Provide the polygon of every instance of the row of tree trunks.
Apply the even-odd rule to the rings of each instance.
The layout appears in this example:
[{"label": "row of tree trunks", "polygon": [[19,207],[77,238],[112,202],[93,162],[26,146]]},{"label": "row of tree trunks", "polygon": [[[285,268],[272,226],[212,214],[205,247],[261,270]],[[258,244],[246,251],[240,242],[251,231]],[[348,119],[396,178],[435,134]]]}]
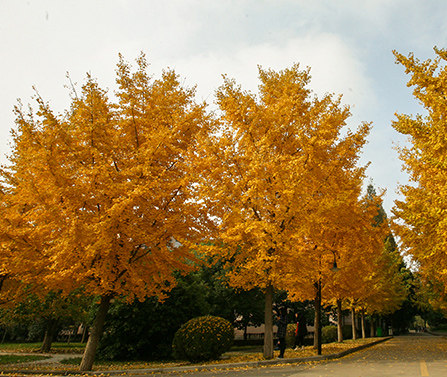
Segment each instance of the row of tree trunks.
[{"label": "row of tree trunks", "polygon": [[[352,336],[354,340],[357,339],[357,328],[356,313],[355,308],[351,308],[352,326]],[[338,337],[339,342],[343,340],[343,335],[341,331],[341,327],[342,327],[340,318],[342,318],[341,309],[341,302],[337,301],[337,310],[339,334],[339,339]],[[365,313],[363,309],[360,312],[361,334],[362,338],[366,338],[366,328]],[[374,318],[371,318],[370,327],[370,337],[374,337],[376,334],[376,329],[375,322]]]},{"label": "row of tree trunks", "polygon": [[[343,336],[342,325],[343,327],[342,318],[342,303],[340,299],[337,299],[337,328],[338,342],[343,342]],[[351,308],[352,325],[352,329],[353,339],[357,339],[356,313],[355,308]],[[365,314],[363,308],[360,312],[361,324],[361,330],[362,338],[366,338],[366,331]],[[373,337],[375,336],[375,327],[372,319],[370,327],[370,336]]]}]

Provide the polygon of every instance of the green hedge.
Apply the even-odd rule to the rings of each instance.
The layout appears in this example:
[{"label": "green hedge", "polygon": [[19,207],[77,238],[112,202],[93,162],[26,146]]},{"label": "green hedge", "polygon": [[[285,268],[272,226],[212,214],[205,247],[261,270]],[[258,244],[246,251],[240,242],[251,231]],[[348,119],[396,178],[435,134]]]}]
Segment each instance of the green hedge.
[{"label": "green hedge", "polygon": [[322,343],[331,343],[337,341],[338,337],[337,330],[337,326],[330,325],[322,328]]}]

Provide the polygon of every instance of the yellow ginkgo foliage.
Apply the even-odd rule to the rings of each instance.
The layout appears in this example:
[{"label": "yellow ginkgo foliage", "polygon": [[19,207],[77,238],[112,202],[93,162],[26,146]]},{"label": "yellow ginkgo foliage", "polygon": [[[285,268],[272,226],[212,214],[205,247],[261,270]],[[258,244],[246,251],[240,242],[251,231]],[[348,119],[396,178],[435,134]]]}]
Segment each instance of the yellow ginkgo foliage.
[{"label": "yellow ginkgo foliage", "polygon": [[[202,180],[200,187],[203,197],[219,229],[218,241],[212,251],[223,256],[231,265],[230,280],[232,285],[245,288],[256,286],[265,290],[266,296],[264,357],[269,358],[273,357],[272,334],[272,296],[274,287],[286,287],[285,277],[291,267],[301,261],[300,268],[316,270],[313,260],[327,242],[325,228],[329,232],[330,224],[334,224],[345,199],[355,194],[363,170],[356,167],[359,152],[371,127],[365,123],[355,132],[348,132],[342,136],[342,130],[349,115],[349,109],[341,105],[341,99],[328,94],[320,99],[314,96],[307,86],[310,80],[309,70],[300,70],[297,64],[290,68],[279,72],[259,69],[259,95],[244,91],[233,80],[226,78],[217,95],[221,127],[203,148],[200,169]],[[316,281],[310,280],[311,285]]]},{"label": "yellow ginkgo foliage", "polygon": [[[392,312],[398,308],[406,296],[406,292],[402,282],[402,276],[399,272],[397,262],[402,260],[395,255],[386,249],[387,240],[391,234],[386,216],[381,205],[381,197],[376,195],[372,185],[369,185],[366,194],[358,200],[352,202],[348,209],[350,216],[345,218],[344,223],[345,227],[339,228],[338,241],[335,245],[334,252],[337,257],[337,271],[326,269],[326,274],[322,274],[323,290],[323,302],[337,307],[337,314],[340,319],[342,307],[350,308],[353,314],[356,309],[369,314]],[[341,325],[339,321],[339,340],[342,340]]]},{"label": "yellow ginkgo foliage", "polygon": [[305,300],[314,299],[317,310],[315,311],[316,317],[315,345],[320,353],[321,340],[319,335],[320,315],[320,303],[333,304],[338,300],[356,295],[359,289],[364,289],[364,279],[372,273],[376,267],[373,261],[375,257],[383,248],[383,231],[379,228],[373,226],[372,219],[377,212],[377,208],[373,205],[369,205],[364,198],[360,198],[363,180],[363,168],[356,168],[352,166],[349,170],[344,165],[337,172],[338,179],[329,181],[330,186],[326,187],[324,194],[319,196],[320,201],[313,211],[312,216],[308,216],[302,223],[306,230],[305,236],[301,245],[297,244],[288,259],[286,267],[288,272],[284,277],[283,287],[288,290],[290,297],[295,300]]},{"label": "yellow ginkgo foliage", "polygon": [[195,90],[183,88],[174,71],[165,71],[160,79],[154,80],[148,75],[146,59],[143,55],[137,60],[136,72],[121,57],[117,68],[117,85],[116,100],[112,101],[92,77],[88,77],[79,94],[73,89],[71,107],[62,115],[56,115],[41,98],[37,95],[38,111],[28,113],[20,106],[16,107],[17,122],[10,164],[2,173],[6,195],[4,211],[13,226],[1,230],[9,237],[2,246],[8,249],[13,258],[9,266],[26,281],[34,278],[49,286],[69,290],[82,285],[87,292],[101,297],[100,308],[80,369],[91,370],[96,346],[110,300],[114,297],[125,297],[130,300],[154,296],[162,297],[175,283],[172,271],[190,271],[194,257],[190,248],[204,238],[207,218],[203,203],[193,199],[194,177],[191,159],[202,137],[206,136],[210,124],[203,105],[195,104]]},{"label": "yellow ginkgo foliage", "polygon": [[396,229],[407,254],[411,255],[418,264],[421,274],[426,276],[429,280],[441,282],[433,285],[442,289],[442,295],[447,294],[447,255],[445,251],[447,247],[447,141],[446,124],[447,102],[447,51],[434,48],[437,56],[434,60],[420,61],[411,54],[407,57],[394,51],[398,63],[403,65],[407,74],[411,76],[407,86],[413,87],[413,94],[419,101],[423,105],[426,115],[397,115],[397,119],[393,123],[393,127],[399,132],[408,136],[409,145],[400,148],[400,158],[403,162],[403,167],[409,173],[410,183],[399,188],[405,199],[396,201],[394,211],[396,218]]}]

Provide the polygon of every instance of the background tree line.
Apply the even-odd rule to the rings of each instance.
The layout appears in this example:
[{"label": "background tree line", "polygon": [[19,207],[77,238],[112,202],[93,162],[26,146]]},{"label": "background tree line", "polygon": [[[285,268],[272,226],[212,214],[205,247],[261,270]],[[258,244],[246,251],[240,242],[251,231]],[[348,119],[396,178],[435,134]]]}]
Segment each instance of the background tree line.
[{"label": "background tree line", "polygon": [[[261,290],[255,289],[250,291],[238,290],[227,285],[221,268],[217,264],[210,267],[204,267],[185,276],[176,275],[177,283],[163,303],[154,298],[149,298],[142,302],[137,301],[131,304],[117,300],[112,303],[105,325],[105,330],[98,349],[98,357],[107,360],[138,360],[169,359],[171,355],[171,346],[174,335],[180,326],[192,318],[204,315],[216,315],[227,319],[237,328],[243,331],[248,326],[260,326],[264,319],[264,296]],[[86,340],[85,334],[76,334],[79,325],[88,326],[92,321],[98,308],[93,297],[84,296],[73,305],[65,307],[62,313],[60,301],[58,311],[41,310],[56,298],[51,294],[43,303],[38,301],[37,297],[29,297],[26,301],[2,310],[0,318],[2,341],[11,341],[22,342],[26,341],[39,342],[43,340],[49,323],[56,324],[53,340],[77,342]],[[413,325],[415,315],[421,315],[431,327],[441,327],[446,322],[442,313],[422,304],[415,295],[418,278],[405,268],[400,272],[406,275],[406,284],[410,284],[410,294],[398,311],[387,315],[368,316],[369,323],[382,321],[384,334],[391,325],[395,334],[407,332]],[[314,303],[310,301],[300,302],[291,301],[286,291],[276,291],[274,297],[274,307],[286,306],[289,310],[289,321],[294,327],[294,314],[299,313],[309,326],[313,325],[315,314]],[[329,318],[337,318],[337,311],[335,306],[325,306],[321,322],[323,327],[330,325]],[[352,338],[351,326],[344,326],[344,339]],[[57,334],[64,329],[71,329],[76,333],[71,336]],[[357,328],[358,337],[362,336],[360,328]],[[254,344],[261,344],[262,339],[257,339]],[[347,316],[350,310],[344,310],[343,314]],[[366,331],[366,336],[371,336],[370,331]]]}]

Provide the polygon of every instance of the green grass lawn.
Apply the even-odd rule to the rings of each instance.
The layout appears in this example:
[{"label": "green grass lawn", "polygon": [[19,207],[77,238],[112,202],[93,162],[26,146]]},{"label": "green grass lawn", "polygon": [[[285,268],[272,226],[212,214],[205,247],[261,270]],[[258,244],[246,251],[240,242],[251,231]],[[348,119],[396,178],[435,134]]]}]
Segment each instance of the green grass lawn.
[{"label": "green grass lawn", "polygon": [[21,363],[35,361],[47,359],[49,358],[47,356],[31,355],[20,356],[18,355],[0,355],[0,365],[17,363]]},{"label": "green grass lawn", "polygon": [[[42,343],[6,343],[0,344],[0,352],[37,352],[40,350]],[[52,344],[51,353],[82,353],[85,347],[85,343],[56,343],[56,342]]]}]

